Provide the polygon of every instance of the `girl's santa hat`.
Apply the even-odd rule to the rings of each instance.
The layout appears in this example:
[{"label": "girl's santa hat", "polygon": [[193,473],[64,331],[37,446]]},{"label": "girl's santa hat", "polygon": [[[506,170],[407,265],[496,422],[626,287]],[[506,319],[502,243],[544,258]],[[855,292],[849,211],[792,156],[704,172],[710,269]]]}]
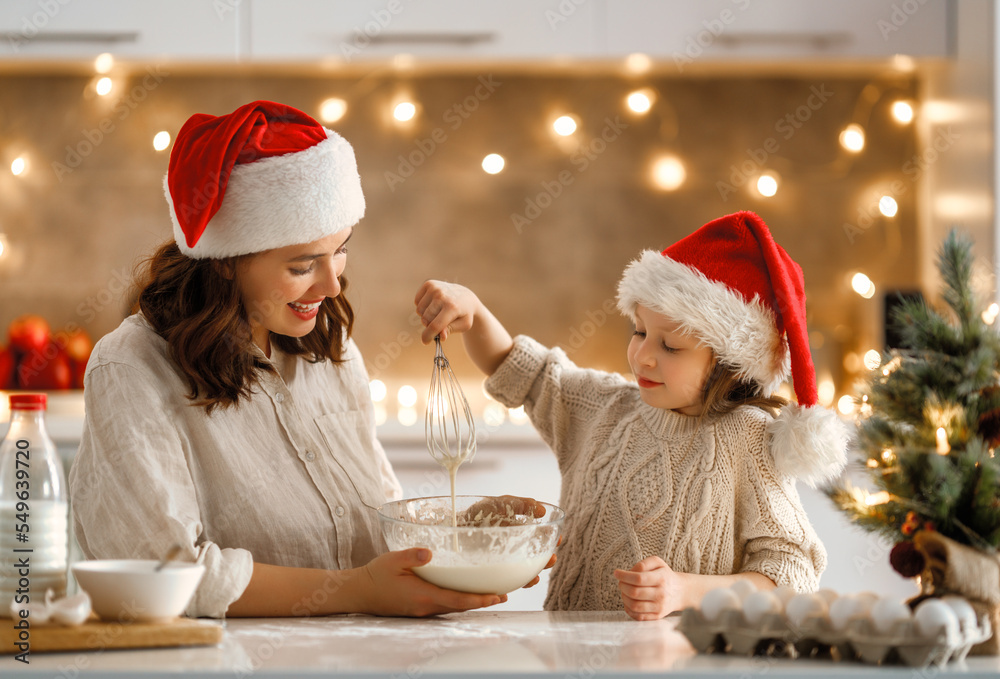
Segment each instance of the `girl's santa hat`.
[{"label": "girl's santa hat", "polygon": [[175,139],[164,184],[177,243],[182,253],[193,258],[223,258],[315,241],[356,224],[364,216],[365,204],[353,149],[346,140],[297,109],[270,101],[255,101],[221,117],[198,113],[187,120]]},{"label": "girl's santa hat", "polygon": [[626,268],[618,289],[618,306],[623,313],[634,318],[637,303],[666,316],[707,345],[723,363],[733,368],[740,378],[757,383],[765,395],[772,394],[791,373],[797,404],[786,406],[768,428],[777,470],[813,485],[838,475],[845,465],[849,430],[835,413],[818,405],[815,372],[809,348],[802,269],[773,239],[765,223],[755,213],[743,211],[714,220],[662,252],[646,251]]}]

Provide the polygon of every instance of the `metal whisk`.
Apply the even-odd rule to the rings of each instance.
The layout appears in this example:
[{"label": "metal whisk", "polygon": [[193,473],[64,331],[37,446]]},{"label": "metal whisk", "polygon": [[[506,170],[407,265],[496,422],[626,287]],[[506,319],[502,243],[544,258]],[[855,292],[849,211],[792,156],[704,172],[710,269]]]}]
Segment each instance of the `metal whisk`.
[{"label": "metal whisk", "polygon": [[435,337],[436,349],[425,418],[425,434],[429,453],[434,460],[450,471],[453,505],[453,525],[458,524],[455,509],[455,477],[458,466],[472,459],[476,451],[476,437],[474,420],[469,404],[443,351],[440,336]]}]

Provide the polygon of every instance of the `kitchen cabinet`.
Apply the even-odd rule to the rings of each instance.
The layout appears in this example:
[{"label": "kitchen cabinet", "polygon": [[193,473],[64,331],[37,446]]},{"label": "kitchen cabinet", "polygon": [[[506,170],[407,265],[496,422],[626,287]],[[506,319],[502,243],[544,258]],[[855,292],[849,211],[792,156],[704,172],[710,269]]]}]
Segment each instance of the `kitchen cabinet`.
[{"label": "kitchen cabinet", "polygon": [[511,0],[470,3],[464,0],[363,0],[350,2],[321,0],[252,0],[250,7],[250,57],[253,61],[335,59],[351,62],[384,58],[403,53],[421,57],[461,62],[467,59],[535,59],[556,56],[588,57],[596,52],[595,30],[602,3],[563,0],[573,11],[560,12],[555,3],[540,3],[536,0]]},{"label": "kitchen cabinet", "polygon": [[131,0],[6,0],[0,4],[0,60],[91,59],[107,51],[118,57],[147,61],[186,60],[235,61],[239,56],[239,15],[241,10],[239,0],[171,0],[167,2],[138,2]]},{"label": "kitchen cabinet", "polygon": [[152,61],[196,61],[221,64],[291,62],[361,63],[382,60],[404,53],[433,63],[534,62],[565,58],[581,60],[617,60],[638,51],[682,68],[694,62],[789,62],[794,60],[886,58],[898,53],[927,58],[949,56],[953,0],[840,0],[836,2],[773,0],[487,0],[471,3],[460,0],[174,0],[168,3],[117,0],[6,0],[0,7],[0,59],[89,59],[104,51],[125,58]]},{"label": "kitchen cabinet", "polygon": [[950,0],[839,0],[835,2],[805,2],[801,0],[700,0],[696,3],[677,0],[617,0],[607,4],[606,25],[607,55],[622,56],[636,52],[673,62],[682,71],[686,65],[701,61],[731,61],[738,62],[766,60],[876,58],[903,54],[919,57],[943,57],[949,54]]}]

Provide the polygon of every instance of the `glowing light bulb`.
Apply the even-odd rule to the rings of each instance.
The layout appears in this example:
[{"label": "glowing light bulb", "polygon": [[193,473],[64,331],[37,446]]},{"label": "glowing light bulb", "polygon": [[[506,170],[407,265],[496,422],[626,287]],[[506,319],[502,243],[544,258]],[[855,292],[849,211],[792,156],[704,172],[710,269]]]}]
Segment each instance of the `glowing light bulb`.
[{"label": "glowing light bulb", "polygon": [[397,393],[397,400],[400,406],[407,408],[411,408],[417,403],[417,393],[414,387],[409,385],[405,385],[400,387]]},{"label": "glowing light bulb", "polygon": [[758,178],[757,185],[757,189],[760,194],[765,197],[772,197],[776,194],[778,187],[778,183],[777,176],[772,173],[765,173]]},{"label": "glowing light bulb", "polygon": [[321,103],[320,110],[320,117],[323,122],[332,123],[339,121],[346,114],[347,108],[347,102],[340,98],[333,97],[325,100]]},{"label": "glowing light bulb", "polygon": [[411,120],[416,115],[416,106],[410,102],[401,102],[395,106],[393,113],[394,118],[399,121],[403,122]]},{"label": "glowing light bulb", "polygon": [[887,217],[894,217],[898,211],[898,204],[896,200],[890,196],[884,194],[879,201],[879,210],[881,214]]},{"label": "glowing light bulb", "polygon": [[505,421],[507,414],[507,410],[504,406],[497,402],[493,401],[486,404],[483,415],[484,422],[489,426],[494,427],[498,427]]},{"label": "glowing light bulb", "polygon": [[652,60],[648,55],[641,53],[632,53],[626,58],[625,67],[628,72],[635,74],[641,74],[646,72],[652,67]]},{"label": "glowing light bulb", "polygon": [[170,144],[171,138],[169,132],[165,131],[159,131],[154,137],[153,142],[153,146],[156,151],[161,151],[166,149]]},{"label": "glowing light bulb", "polygon": [[916,67],[916,62],[912,56],[901,54],[895,54],[892,59],[892,66],[897,70],[903,72],[912,72]]},{"label": "glowing light bulb", "polygon": [[114,60],[113,55],[109,53],[102,53],[95,58],[94,67],[95,72],[99,74],[106,74],[113,68]]},{"label": "glowing light bulb", "polygon": [[98,95],[104,96],[110,93],[112,89],[113,84],[111,78],[107,77],[99,78],[95,88]]},{"label": "glowing light bulb", "polygon": [[876,370],[881,364],[881,355],[879,351],[873,349],[866,352],[864,355],[863,361],[866,368],[870,370]]},{"label": "glowing light bulb", "polygon": [[653,165],[652,172],[652,180],[654,185],[662,190],[671,191],[677,189],[683,184],[686,178],[686,171],[682,162],[677,158],[673,156],[665,156],[656,160]]},{"label": "glowing light bulb", "polygon": [[912,106],[909,102],[900,100],[893,103],[891,110],[892,115],[898,123],[907,124],[913,121],[914,115],[914,111]]},{"label": "glowing light bulb", "polygon": [[939,427],[936,431],[936,452],[941,455],[947,455],[951,450],[946,431],[944,427]]},{"label": "glowing light bulb", "polygon": [[981,316],[984,323],[988,325],[992,325],[1000,314],[1000,306],[996,303],[992,303],[987,309],[982,312]]},{"label": "glowing light bulb", "polygon": [[868,506],[875,506],[888,503],[891,499],[890,494],[886,491],[881,491],[873,494],[867,495],[865,501]]},{"label": "glowing light bulb", "polygon": [[573,134],[577,129],[577,122],[572,116],[564,115],[556,119],[553,124],[553,128],[556,133],[561,136],[568,136]]},{"label": "glowing light bulb", "polygon": [[483,170],[489,174],[497,174],[503,170],[505,165],[505,160],[500,154],[492,153],[484,157],[482,164]]},{"label": "glowing light bulb", "polygon": [[836,393],[836,388],[834,383],[831,379],[827,378],[820,381],[818,385],[817,392],[818,399],[821,404],[828,407],[832,404]]},{"label": "glowing light bulb", "polygon": [[651,94],[648,90],[638,90],[631,93],[627,96],[626,102],[629,109],[636,113],[642,114],[646,113],[650,110],[652,105]]},{"label": "glowing light bulb", "polygon": [[17,157],[11,164],[11,172],[16,176],[21,175],[25,171],[26,167],[26,162],[25,158],[21,157]]},{"label": "glowing light bulb", "polygon": [[859,152],[865,147],[865,134],[863,128],[856,124],[850,124],[840,133],[840,142],[843,147],[850,152],[855,153]]},{"label": "glowing light bulb", "polygon": [[384,382],[378,379],[373,379],[369,385],[371,398],[373,402],[378,403],[383,402],[387,395],[387,388]]},{"label": "glowing light bulb", "polygon": [[845,415],[849,415],[853,413],[855,409],[854,399],[850,395],[845,395],[840,397],[837,402],[837,407],[839,412]]},{"label": "glowing light bulb", "polygon": [[866,299],[871,299],[874,295],[876,290],[874,284],[867,275],[859,272],[852,277],[851,285],[855,292]]}]

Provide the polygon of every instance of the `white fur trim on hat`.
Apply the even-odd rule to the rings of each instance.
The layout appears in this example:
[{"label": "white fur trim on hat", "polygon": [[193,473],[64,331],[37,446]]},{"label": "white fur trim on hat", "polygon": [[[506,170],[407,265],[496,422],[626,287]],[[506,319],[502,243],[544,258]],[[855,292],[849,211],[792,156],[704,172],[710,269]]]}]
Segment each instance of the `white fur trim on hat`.
[{"label": "white fur trim on hat", "polygon": [[351,145],[337,133],[326,129],[327,139],[307,149],[235,166],[228,181],[221,207],[208,223],[203,234],[193,248],[188,247],[177,218],[165,175],[164,182],[175,238],[181,252],[192,258],[222,258],[263,251],[290,245],[313,242],[356,224],[364,216],[365,204],[355,157]]},{"label": "white fur trim on hat", "polygon": [[778,333],[773,313],[756,297],[749,303],[722,283],[710,279],[701,272],[652,250],[646,250],[626,268],[618,287],[618,306],[622,313],[635,319],[635,305],[640,304],[667,317],[710,347],[722,362],[734,368],[741,379],[748,378],[761,385],[765,394],[772,394],[790,374],[790,359],[786,341]]},{"label": "white fur trim on hat", "polygon": [[767,430],[771,438],[771,450],[777,471],[801,480],[813,487],[820,482],[833,479],[840,474],[846,463],[846,452],[850,436],[849,428],[834,412],[821,406],[803,407],[791,404],[782,408],[777,418],[767,424]]}]

